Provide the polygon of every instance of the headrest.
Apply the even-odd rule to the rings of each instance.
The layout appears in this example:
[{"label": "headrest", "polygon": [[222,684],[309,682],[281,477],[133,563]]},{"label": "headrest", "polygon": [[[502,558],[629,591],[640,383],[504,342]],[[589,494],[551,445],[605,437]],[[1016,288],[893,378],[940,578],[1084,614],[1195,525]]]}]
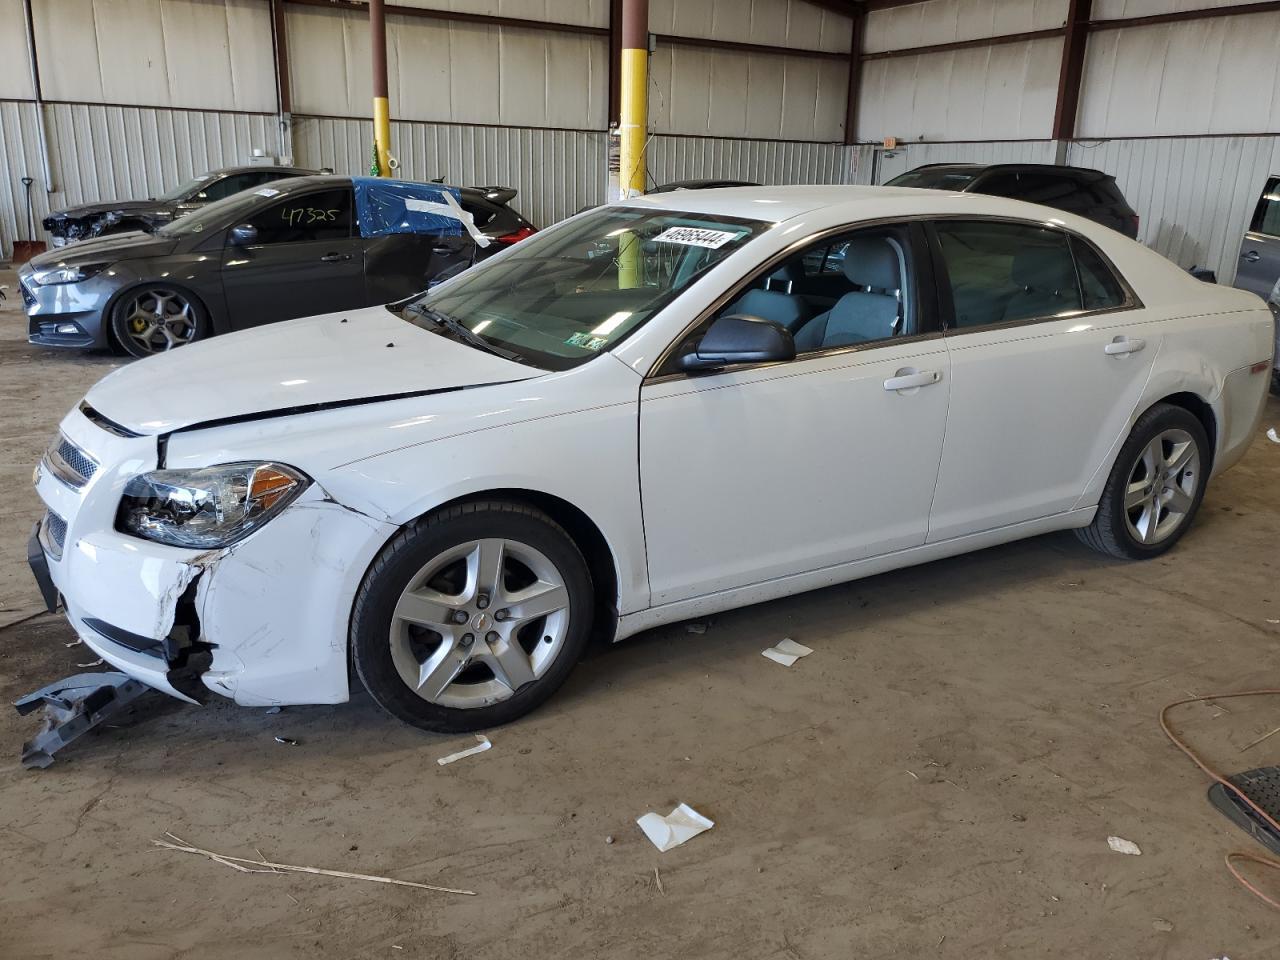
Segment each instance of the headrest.
[{"label": "headrest", "polygon": [[1018,286],[1049,292],[1074,288],[1075,282],[1073,262],[1064,249],[1040,246],[1023,246],[1014,255],[1011,267],[1011,277]]},{"label": "headrest", "polygon": [[794,260],[790,260],[768,275],[765,282],[765,289],[785,293],[790,292],[792,283],[805,279],[802,263]]},{"label": "headrest", "polygon": [[884,238],[856,238],[850,241],[846,249],[843,266],[844,275],[854,284],[882,289],[897,290],[901,288],[899,262],[896,249]]}]

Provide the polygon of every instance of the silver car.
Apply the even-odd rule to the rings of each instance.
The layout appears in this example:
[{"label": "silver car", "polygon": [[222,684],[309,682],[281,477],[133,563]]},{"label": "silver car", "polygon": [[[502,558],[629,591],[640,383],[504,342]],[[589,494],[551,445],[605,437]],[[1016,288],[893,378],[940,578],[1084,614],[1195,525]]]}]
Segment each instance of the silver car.
[{"label": "silver car", "polygon": [[1242,243],[1235,286],[1254,292],[1266,299],[1277,318],[1277,336],[1272,385],[1272,391],[1280,395],[1280,176],[1273,175],[1269,178],[1256,207],[1250,225]]}]

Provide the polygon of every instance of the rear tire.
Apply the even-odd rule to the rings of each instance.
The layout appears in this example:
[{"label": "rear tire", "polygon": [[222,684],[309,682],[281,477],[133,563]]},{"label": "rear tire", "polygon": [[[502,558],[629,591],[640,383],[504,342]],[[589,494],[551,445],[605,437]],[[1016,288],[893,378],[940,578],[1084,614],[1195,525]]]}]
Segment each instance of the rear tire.
[{"label": "rear tire", "polygon": [[408,525],[385,546],[366,574],[354,603],[350,631],[351,656],[356,673],[374,700],[386,711],[410,725],[437,732],[466,732],[508,723],[538,707],[565,681],[584,650],[590,632],[594,601],[588,566],[572,538],[546,514],[519,502],[496,500],[463,504],[438,511]]},{"label": "rear tire", "polygon": [[1159,402],[1140,417],[1120,451],[1102,493],[1095,518],[1089,527],[1075,531],[1080,539],[1095,550],[1122,559],[1150,559],[1169,551],[1188,530],[1202,500],[1210,466],[1210,448],[1204,427],[1194,415],[1181,407]]}]

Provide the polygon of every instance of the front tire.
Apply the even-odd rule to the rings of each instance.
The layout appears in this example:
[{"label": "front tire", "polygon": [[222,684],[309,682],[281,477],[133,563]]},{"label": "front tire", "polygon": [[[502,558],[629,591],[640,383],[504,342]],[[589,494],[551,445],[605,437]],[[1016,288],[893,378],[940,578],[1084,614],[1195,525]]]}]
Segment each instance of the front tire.
[{"label": "front tire", "polygon": [[1198,419],[1184,408],[1160,402],[1140,416],[1119,454],[1102,493],[1096,516],[1089,527],[1076,531],[1081,540],[1098,551],[1123,559],[1149,559],[1167,552],[1186,533],[1202,500],[1210,466],[1210,449],[1206,432]]},{"label": "front tire", "polygon": [[385,711],[414,726],[437,732],[464,732],[505,724],[535,709],[563,683],[582,654],[589,635],[594,604],[589,569],[580,551],[564,530],[543,512],[512,501],[485,501],[446,508],[410,524],[387,544],[368,570],[353,606],[350,640],[354,669],[371,696]]},{"label": "front tire", "polygon": [[125,352],[137,359],[169,351],[207,336],[210,328],[208,313],[195,296],[181,288],[158,284],[147,284],[126,291],[111,308],[110,323],[112,336]]}]

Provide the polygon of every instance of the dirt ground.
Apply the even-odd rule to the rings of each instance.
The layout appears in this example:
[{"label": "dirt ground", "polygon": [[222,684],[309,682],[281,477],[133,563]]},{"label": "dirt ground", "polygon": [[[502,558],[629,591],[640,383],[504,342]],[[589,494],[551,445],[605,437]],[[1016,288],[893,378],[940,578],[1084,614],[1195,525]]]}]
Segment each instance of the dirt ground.
[{"label": "dirt ground", "polygon": [[[1259,958],[1280,956],[1280,918],[1227,875],[1224,852],[1258,847],[1205,802],[1206,778],[1165,740],[1155,720],[1161,705],[1188,695],[1278,685],[1274,661],[1280,636],[1280,449],[1261,434],[1244,462],[1211,486],[1194,529],[1167,559],[1139,565],[1102,560],[1067,535],[1045,537],[715,617],[701,636],[677,624],[592,654],[545,709],[491,734],[492,750],[442,768],[434,760],[470,742],[413,731],[383,716],[362,693],[344,707],[291,708],[275,716],[218,702],[199,709],[149,694],[126,720],[70,746],[47,772],[22,771],[17,755],[34,722],[0,711],[0,957],[191,958],[762,958]],[[29,473],[63,413],[116,359],[47,353],[26,346],[11,273],[0,275],[12,288],[1,318],[0,615],[21,617],[39,602],[24,568],[26,534],[39,511]],[[1280,724],[1280,701],[1186,706],[1175,720],[1227,772],[1280,762],[1280,737],[1241,749]],[[0,629],[0,696],[12,700],[92,659],[59,617],[40,615]],[[245,874],[208,860],[151,846],[166,831],[214,851],[471,889],[471,898],[320,876]],[[684,801],[716,821],[714,829],[663,855],[650,846],[633,821]],[[816,651],[787,670],[759,651],[787,635]],[[1137,842],[1141,857],[1110,852],[1109,834]],[[1263,426],[1280,421],[1280,402],[1271,400]],[[1261,878],[1280,894],[1280,874]]]}]

